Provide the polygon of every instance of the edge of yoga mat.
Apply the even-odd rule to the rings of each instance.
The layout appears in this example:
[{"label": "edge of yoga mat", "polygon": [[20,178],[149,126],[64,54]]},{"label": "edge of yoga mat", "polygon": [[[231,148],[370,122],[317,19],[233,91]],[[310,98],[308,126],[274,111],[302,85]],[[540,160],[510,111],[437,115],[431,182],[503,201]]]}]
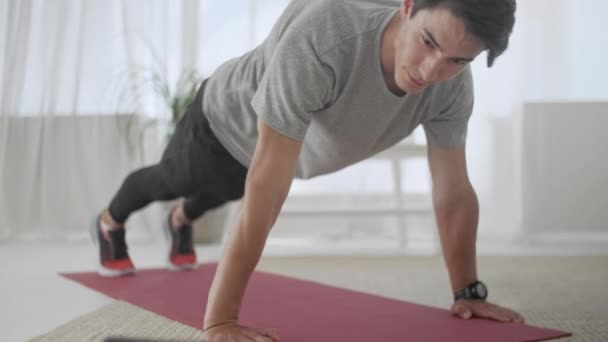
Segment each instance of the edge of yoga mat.
[{"label": "edge of yoga mat", "polygon": [[[471,341],[470,336],[473,331],[492,336],[500,331],[506,332],[507,325],[511,325],[508,336],[495,341],[543,341],[570,336],[570,332],[512,323],[502,323],[478,319],[464,321],[454,317],[446,310],[412,303],[296,278],[256,271],[252,276],[244,298],[241,310],[241,322],[257,326],[272,326],[295,332],[301,329],[298,324],[284,318],[292,317],[306,321],[309,327],[324,333],[333,326],[326,321],[332,319],[332,310],[349,316],[350,323],[343,321],[333,321],[339,327],[350,330],[363,324],[374,326],[378,329],[393,329],[395,333],[382,331],[387,336],[403,336],[404,325],[414,321],[407,333],[419,338],[428,338],[428,333],[445,337],[448,332],[462,332],[463,337],[453,341]],[[185,272],[172,272],[165,269],[141,269],[133,276],[117,278],[104,278],[93,272],[71,273],[60,273],[61,276],[116,299],[125,301],[142,308],[199,329],[202,325],[206,296],[217,267],[217,263],[200,264],[197,270]],[[370,321],[357,312],[362,309],[370,310],[380,318],[379,322]],[[306,298],[305,303],[331,308],[319,312],[302,304],[297,298]],[[386,326],[386,320],[399,323],[400,327]],[[272,310],[259,310],[270,303],[274,305]],[[297,341],[312,337],[302,332]],[[167,300],[168,287],[173,288],[171,300]],[[437,329],[438,321],[443,329]]]}]

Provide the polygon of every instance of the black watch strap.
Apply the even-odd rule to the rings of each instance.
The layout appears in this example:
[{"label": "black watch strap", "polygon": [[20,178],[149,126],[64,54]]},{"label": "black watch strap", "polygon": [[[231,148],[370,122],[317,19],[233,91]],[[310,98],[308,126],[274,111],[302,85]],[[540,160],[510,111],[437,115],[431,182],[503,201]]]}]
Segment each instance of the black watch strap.
[{"label": "black watch strap", "polygon": [[454,293],[454,301],[463,299],[470,300],[484,300],[488,297],[488,292],[487,288],[483,282],[479,281],[474,281],[465,288]]}]

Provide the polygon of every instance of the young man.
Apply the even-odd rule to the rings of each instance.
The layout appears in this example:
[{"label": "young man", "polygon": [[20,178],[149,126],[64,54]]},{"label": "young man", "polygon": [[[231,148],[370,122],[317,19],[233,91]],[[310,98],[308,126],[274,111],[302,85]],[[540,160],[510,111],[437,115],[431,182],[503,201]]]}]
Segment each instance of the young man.
[{"label": "young man", "polygon": [[168,258],[170,267],[178,269],[195,265],[190,222],[207,210],[232,199],[243,198],[236,225],[231,232],[211,288],[204,323],[205,336],[208,341],[271,341],[279,339],[271,332],[238,324],[239,307],[250,276],[259,261],[268,235],[280,211],[294,177],[307,178],[335,171],[364,159],[393,145],[408,135],[419,125],[423,125],[428,140],[428,157],[433,183],[433,200],[443,252],[455,298],[452,312],[465,319],[474,316],[504,321],[524,321],[519,314],[485,301],[488,292],[476,275],[475,246],[479,204],[467,175],[465,149],[467,123],[473,107],[473,87],[469,63],[484,50],[488,52],[488,66],[506,49],[514,23],[515,0],[403,0],[401,4],[383,0],[292,0],[268,37],[258,48],[221,66],[201,87],[197,99],[180,123],[160,163],[129,175],[113,200],[94,225],[93,236],[100,245],[101,263],[106,274],[119,275],[133,271],[124,240],[124,224],[129,214],[153,201],[186,197],[167,218],[166,232],[173,246]]}]

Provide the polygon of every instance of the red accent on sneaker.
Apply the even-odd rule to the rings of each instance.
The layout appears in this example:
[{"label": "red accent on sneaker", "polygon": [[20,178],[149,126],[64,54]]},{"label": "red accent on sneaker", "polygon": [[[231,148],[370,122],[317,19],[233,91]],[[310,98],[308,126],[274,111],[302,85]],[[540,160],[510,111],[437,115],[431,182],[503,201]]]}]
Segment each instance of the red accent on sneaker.
[{"label": "red accent on sneaker", "polygon": [[192,253],[188,254],[178,254],[172,255],[170,259],[171,263],[177,266],[189,265],[193,265],[196,264],[196,255]]},{"label": "red accent on sneaker", "polygon": [[134,266],[130,258],[122,258],[124,259],[114,260],[110,260],[104,261],[102,262],[103,266],[109,269],[116,270],[121,270],[134,269]]}]

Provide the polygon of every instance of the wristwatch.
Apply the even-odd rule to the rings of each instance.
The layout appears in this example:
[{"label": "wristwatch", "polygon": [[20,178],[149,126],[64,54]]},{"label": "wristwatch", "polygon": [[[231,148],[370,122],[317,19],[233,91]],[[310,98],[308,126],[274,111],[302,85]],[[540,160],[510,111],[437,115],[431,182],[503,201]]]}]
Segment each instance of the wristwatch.
[{"label": "wristwatch", "polygon": [[479,281],[474,281],[465,288],[454,293],[454,302],[461,299],[472,300],[484,300],[488,297],[488,292],[487,288],[483,282]]}]

